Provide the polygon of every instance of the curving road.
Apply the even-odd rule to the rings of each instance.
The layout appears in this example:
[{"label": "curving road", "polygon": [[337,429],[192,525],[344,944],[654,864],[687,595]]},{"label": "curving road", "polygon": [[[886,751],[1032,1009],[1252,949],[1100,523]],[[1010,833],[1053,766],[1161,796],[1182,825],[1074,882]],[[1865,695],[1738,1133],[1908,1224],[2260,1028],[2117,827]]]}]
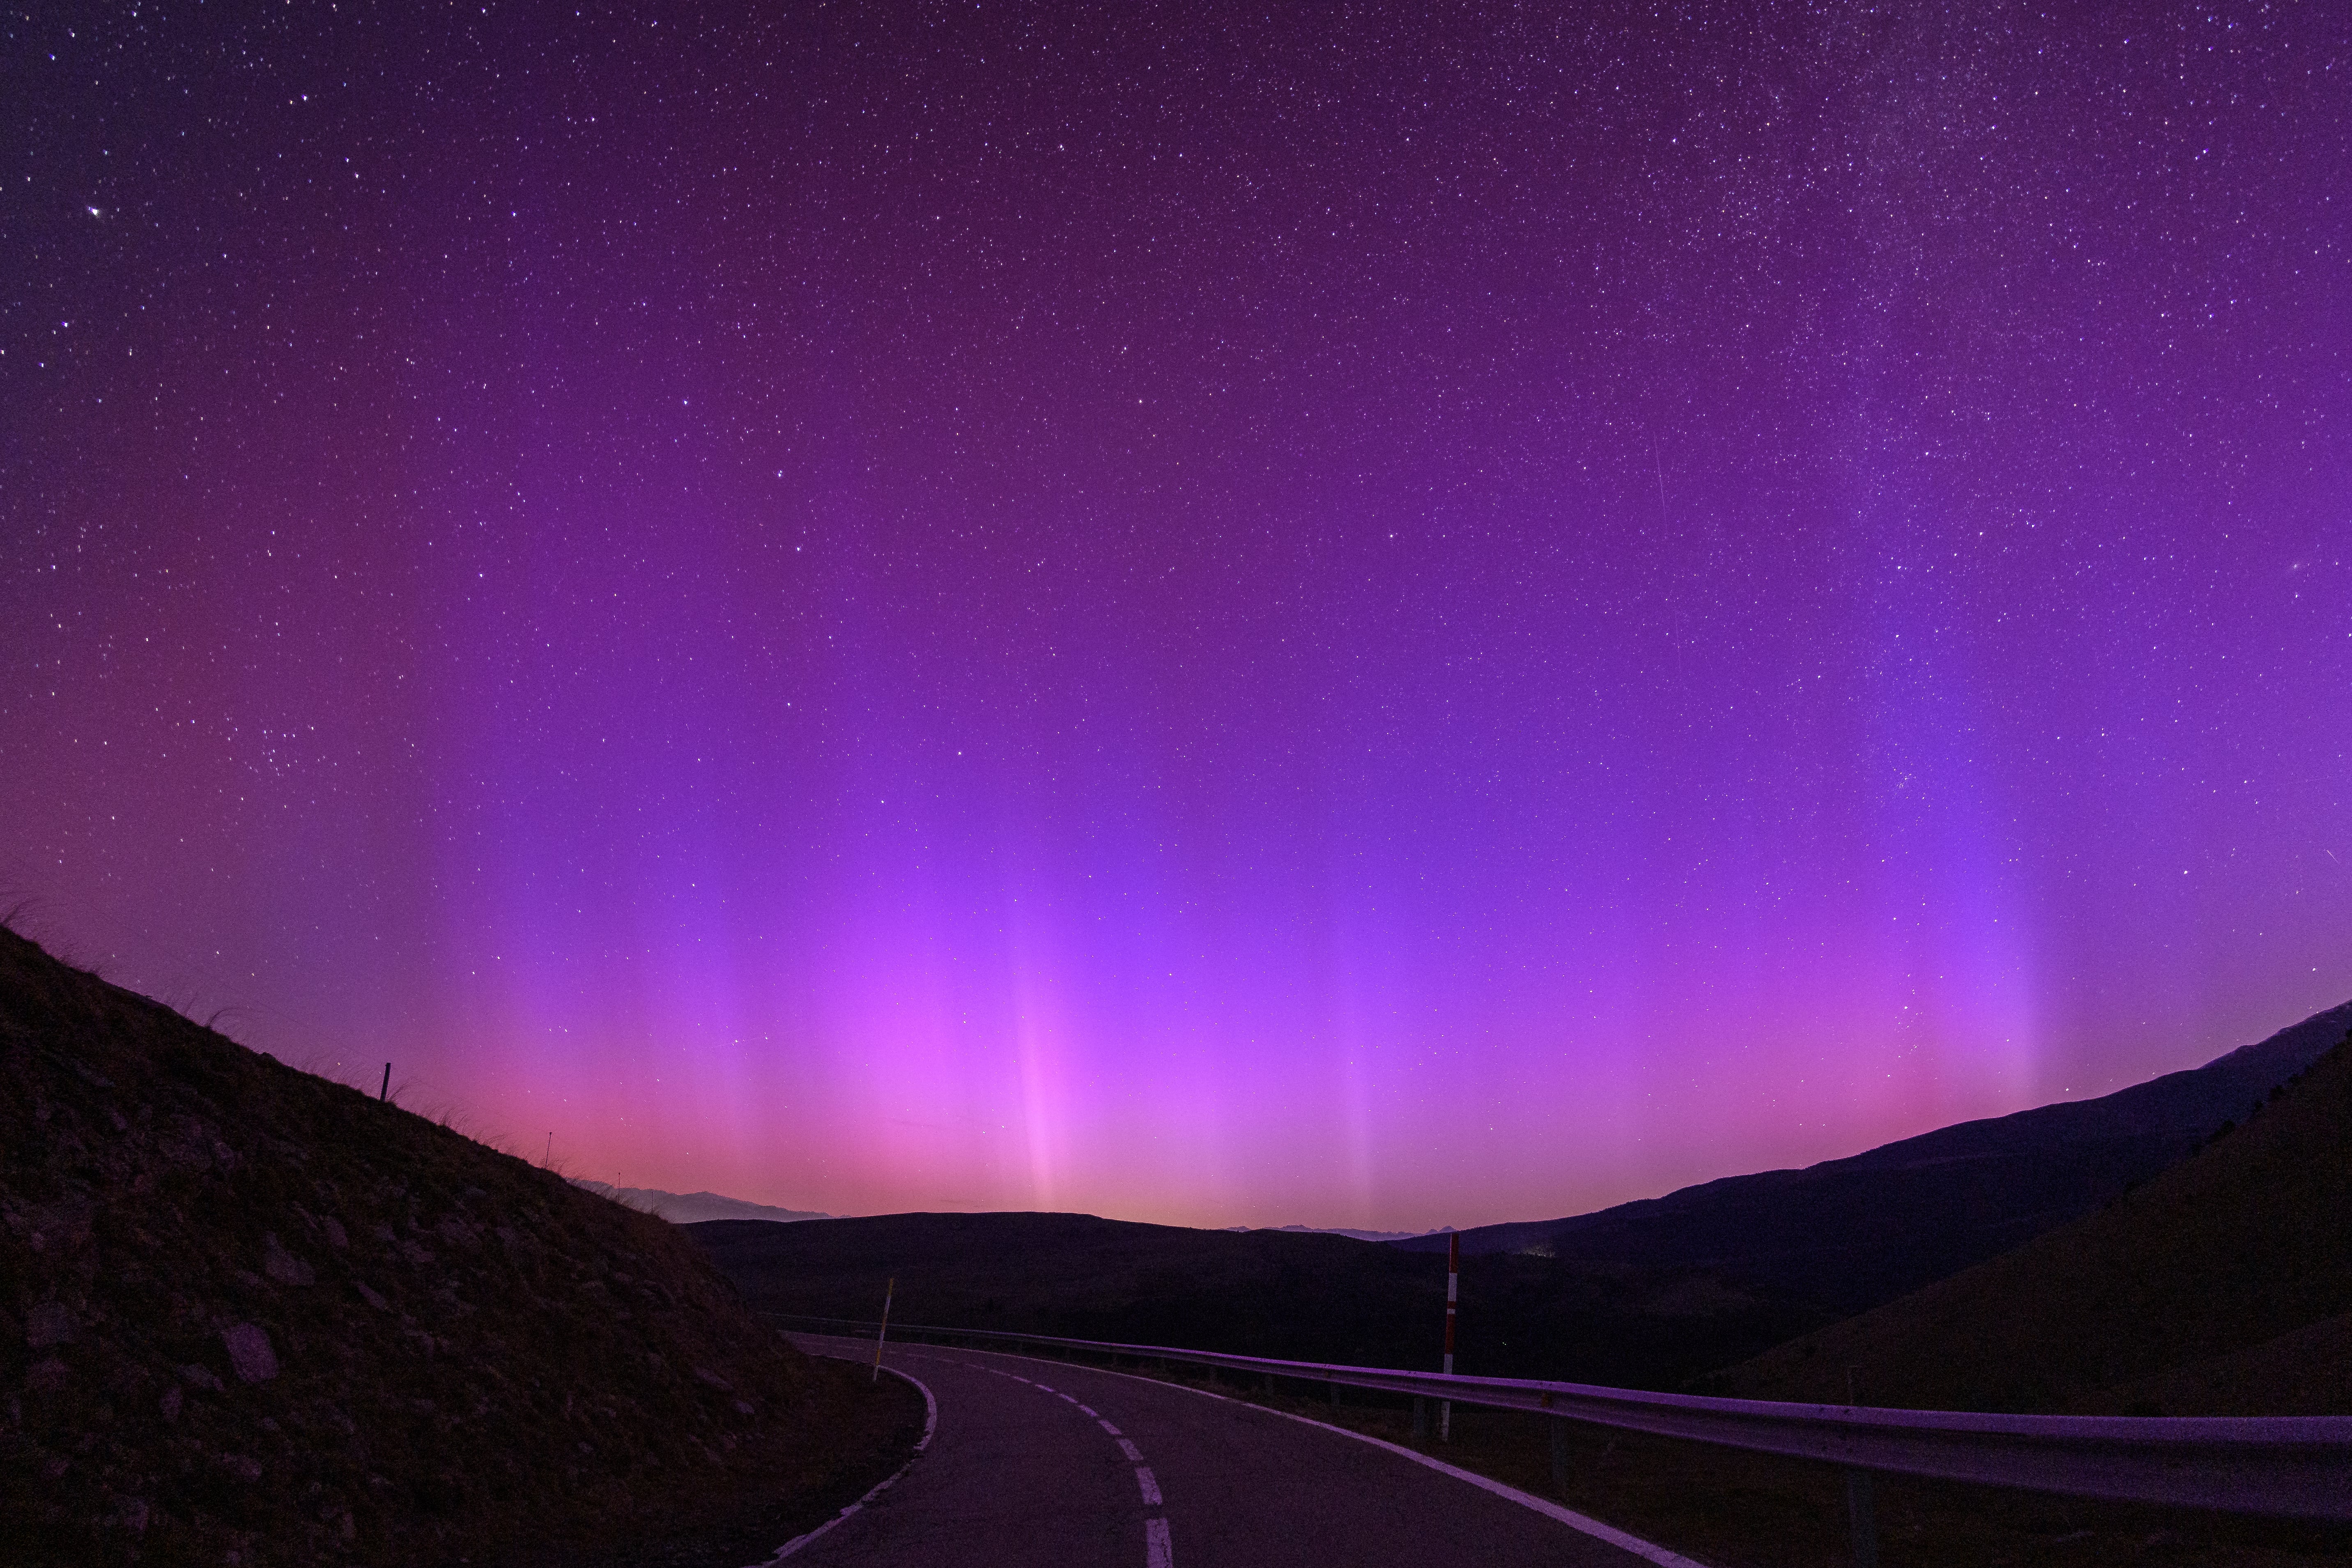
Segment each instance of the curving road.
[{"label": "curving road", "polygon": [[[904,1476],[826,1529],[783,1550],[795,1568],[898,1568],[1047,1564],[1069,1568],[1269,1568],[1343,1563],[1375,1568],[1496,1568],[1512,1563],[1571,1568],[1698,1568],[1698,1564],[1556,1507],[1378,1444],[1240,1402],[1089,1367],[986,1352],[911,1345],[889,1348],[884,1363],[918,1381],[936,1399],[937,1428],[927,1450]],[[870,1358],[871,1342],[793,1335],[814,1353]]]}]

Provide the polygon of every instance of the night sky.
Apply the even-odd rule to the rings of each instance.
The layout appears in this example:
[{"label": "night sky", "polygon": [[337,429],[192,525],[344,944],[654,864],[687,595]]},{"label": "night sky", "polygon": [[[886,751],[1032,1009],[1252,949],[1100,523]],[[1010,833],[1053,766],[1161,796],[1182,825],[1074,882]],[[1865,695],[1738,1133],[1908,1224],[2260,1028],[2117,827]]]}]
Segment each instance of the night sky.
[{"label": "night sky", "polygon": [[279,1057],[373,1087],[386,1058],[407,1103],[585,1175],[841,1212],[1037,1206],[1192,1224],[1452,1225],[1554,1215],[2124,1084],[2201,1061],[2352,994],[2352,11],[2338,5],[1506,6],[139,5],[9,13],[0,109],[0,887],[35,900],[23,929]]}]

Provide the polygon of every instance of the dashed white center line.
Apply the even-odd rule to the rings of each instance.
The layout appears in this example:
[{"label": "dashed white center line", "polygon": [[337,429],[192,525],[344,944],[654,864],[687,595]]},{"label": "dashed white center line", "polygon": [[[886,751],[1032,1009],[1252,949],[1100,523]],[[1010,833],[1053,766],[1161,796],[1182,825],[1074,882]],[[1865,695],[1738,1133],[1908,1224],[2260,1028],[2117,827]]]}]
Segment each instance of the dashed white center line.
[{"label": "dashed white center line", "polygon": [[[1093,1419],[1115,1441],[1127,1460],[1132,1465],[1141,1500],[1148,1509],[1164,1509],[1166,1503],[1152,1469],[1145,1464],[1140,1450],[1115,1424],[1066,1393],[995,1367],[979,1363],[986,1370],[1056,1395]],[[1172,1552],[1169,1521],[1162,1514],[1145,1520],[1146,1568],[1172,1568]]]}]

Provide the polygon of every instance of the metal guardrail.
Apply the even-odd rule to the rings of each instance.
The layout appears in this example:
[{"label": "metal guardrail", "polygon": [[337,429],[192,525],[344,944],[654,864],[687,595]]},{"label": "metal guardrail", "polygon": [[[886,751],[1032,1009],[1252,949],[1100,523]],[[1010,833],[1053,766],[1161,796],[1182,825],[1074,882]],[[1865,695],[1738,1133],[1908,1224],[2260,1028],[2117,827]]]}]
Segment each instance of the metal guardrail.
[{"label": "metal guardrail", "polygon": [[[2289,1518],[2352,1522],[2352,1417],[2147,1417],[1996,1415],[1792,1404],[1664,1394],[1570,1384],[1292,1362],[1210,1352],[924,1325],[892,1324],[890,1335],[999,1342],[1213,1368],[1539,1414],[1671,1437],[1828,1462],[1853,1469],[1898,1473],[2031,1490]],[[771,1319],[875,1332],[875,1321],[764,1313]]]}]

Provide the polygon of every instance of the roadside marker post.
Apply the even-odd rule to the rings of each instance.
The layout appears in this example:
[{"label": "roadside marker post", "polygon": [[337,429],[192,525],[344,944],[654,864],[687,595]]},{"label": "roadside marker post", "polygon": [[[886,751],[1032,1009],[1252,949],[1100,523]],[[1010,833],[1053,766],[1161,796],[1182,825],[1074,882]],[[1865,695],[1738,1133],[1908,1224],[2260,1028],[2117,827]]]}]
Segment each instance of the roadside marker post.
[{"label": "roadside marker post", "polygon": [[895,1293],[895,1277],[890,1277],[886,1287],[886,1298],[877,1331],[873,1367],[869,1381],[877,1384],[892,1300]]},{"label": "roadside marker post", "polygon": [[[1448,1255],[1448,1274],[1445,1315],[1443,1372],[1449,1376],[1454,1374],[1459,1272],[1459,1235],[1449,1234]],[[1450,1443],[1451,1400],[1444,1400],[1439,1405],[1439,1440]]]}]

